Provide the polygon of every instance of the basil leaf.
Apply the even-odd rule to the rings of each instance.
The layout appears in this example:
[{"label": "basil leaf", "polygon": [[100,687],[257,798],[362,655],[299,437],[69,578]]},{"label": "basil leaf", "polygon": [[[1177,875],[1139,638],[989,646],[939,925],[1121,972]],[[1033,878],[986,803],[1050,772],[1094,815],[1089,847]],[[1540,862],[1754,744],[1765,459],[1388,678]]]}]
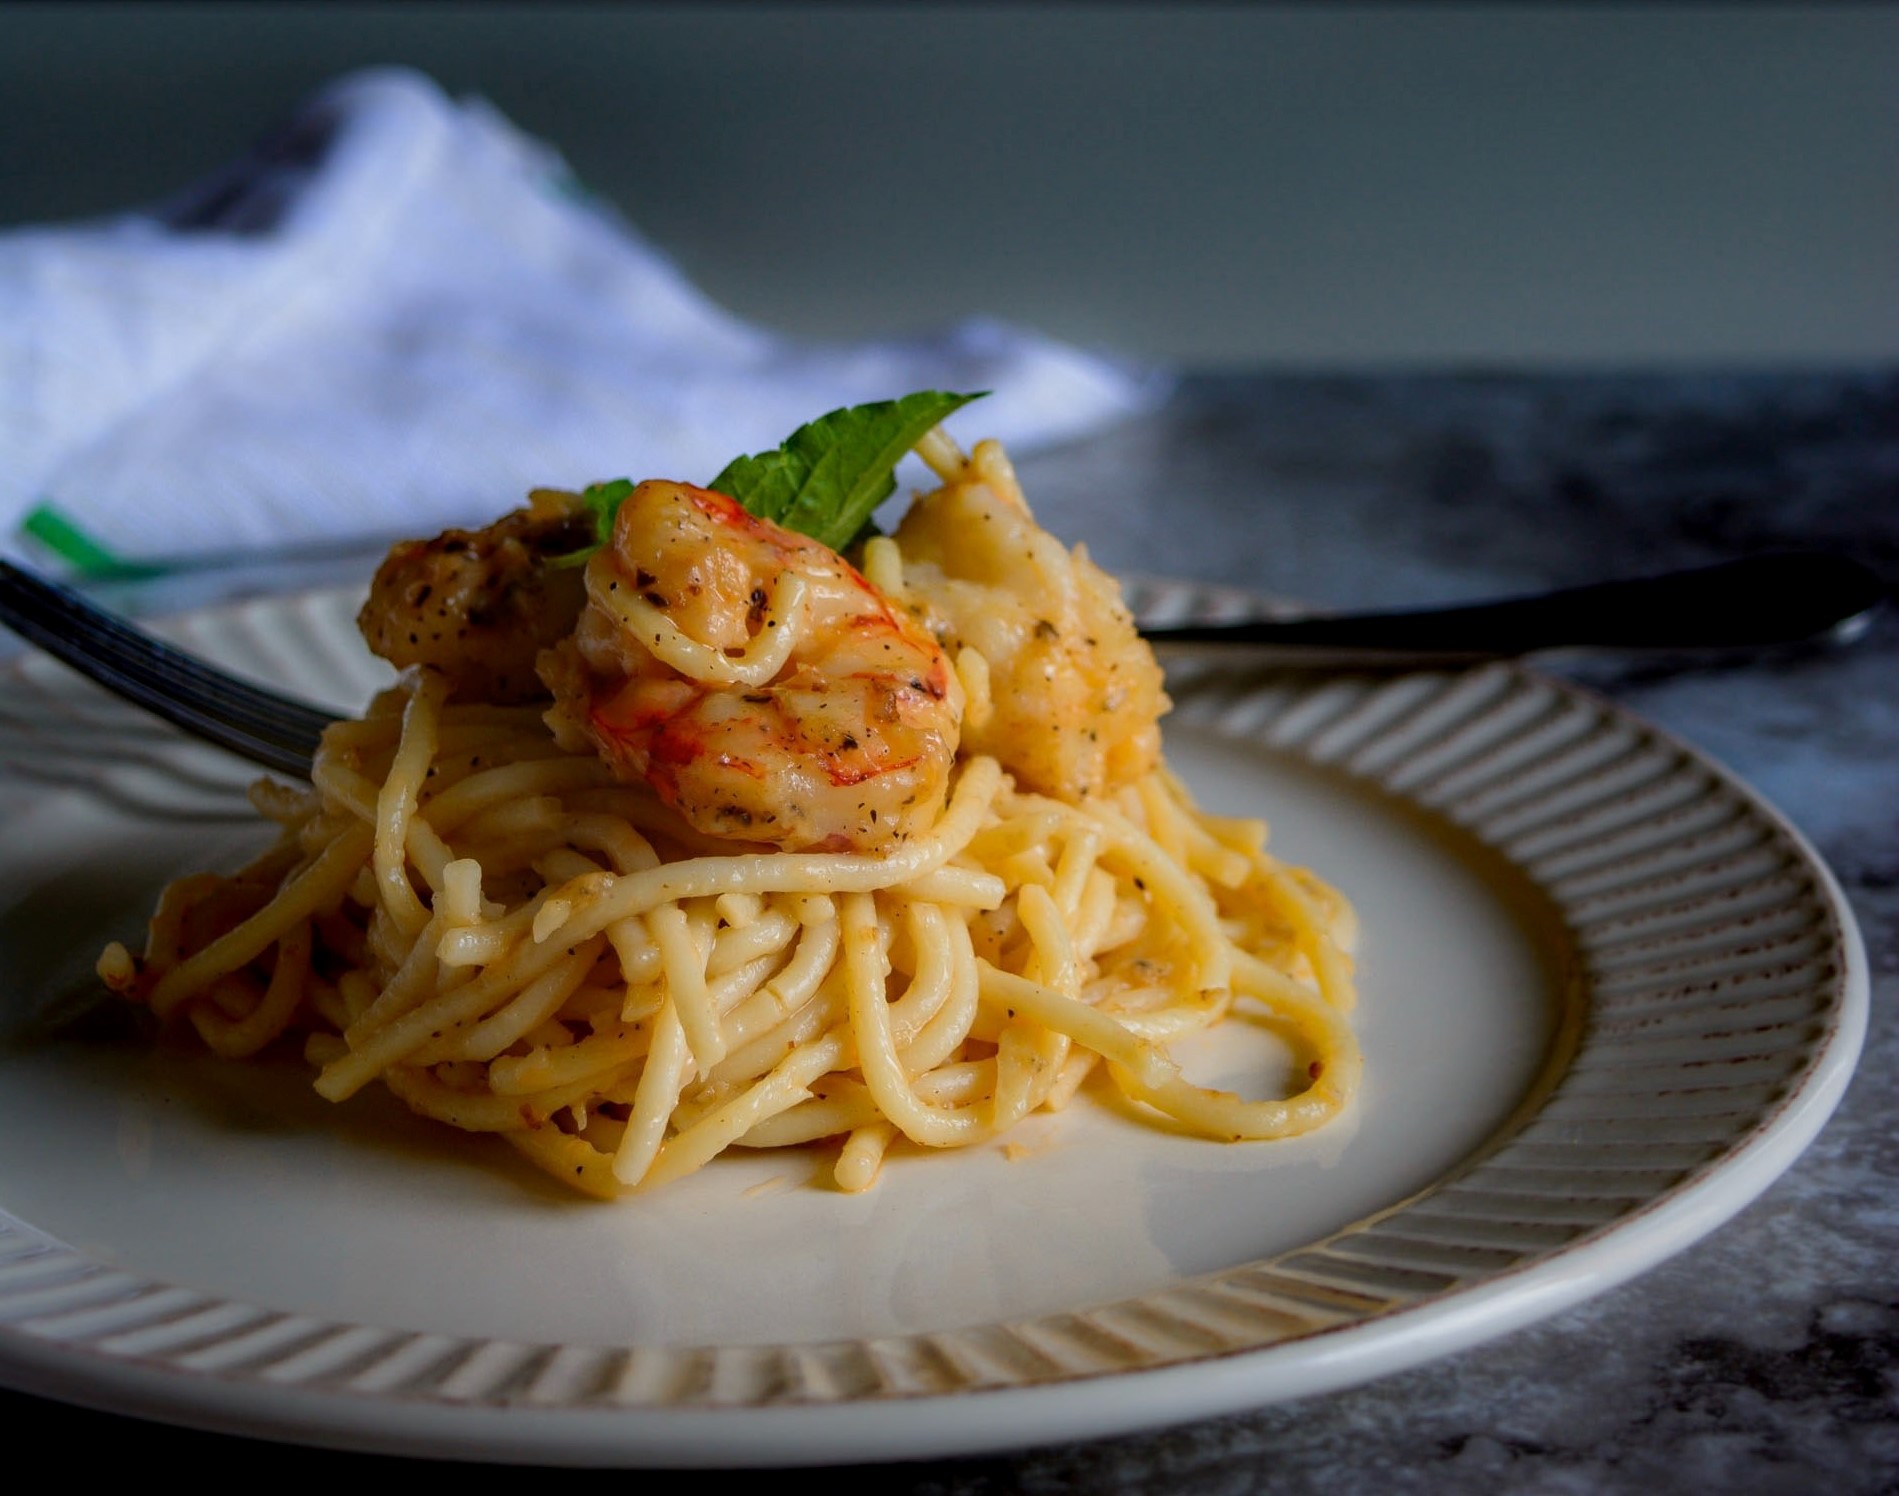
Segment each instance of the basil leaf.
[{"label": "basil leaf", "polygon": [[[737,501],[748,512],[842,550],[868,526],[872,512],[896,487],[894,467],[933,426],[986,391],[969,394],[922,391],[898,399],[837,409],[797,429],[778,449],[733,460],[707,487]],[[580,566],[609,542],[619,505],[636,487],[628,478],[589,486],[580,496],[594,523],[595,542],[547,561],[553,567]]]},{"label": "basil leaf", "polygon": [[933,426],[980,395],[925,391],[894,399],[835,410],[799,428],[778,449],[734,460],[707,486],[738,501],[750,513],[842,550],[859,533],[879,504],[895,490],[894,466]]}]

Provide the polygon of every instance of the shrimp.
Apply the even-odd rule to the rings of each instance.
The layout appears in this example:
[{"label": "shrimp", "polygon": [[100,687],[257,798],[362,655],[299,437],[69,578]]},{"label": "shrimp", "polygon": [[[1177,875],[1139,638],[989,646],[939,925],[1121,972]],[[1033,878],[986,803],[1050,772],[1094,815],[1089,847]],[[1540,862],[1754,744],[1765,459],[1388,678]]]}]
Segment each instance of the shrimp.
[{"label": "shrimp", "polygon": [[425,665],[447,674],[453,696],[464,700],[515,704],[546,694],[534,668],[540,651],[573,631],[585,599],[580,571],[546,566],[547,558],[577,549],[592,539],[592,523],[575,494],[537,489],[527,506],[478,531],[451,529],[429,540],[406,541],[394,547],[378,570],[356,622],[372,652],[399,667]]},{"label": "shrimp", "polygon": [[725,495],[672,482],[647,481],[621,503],[610,544],[587,564],[588,601],[572,637],[544,653],[539,670],[557,699],[548,721],[565,747],[596,749],[622,779],[645,782],[697,832],[791,850],[864,851],[889,847],[928,828],[942,809],[959,738],[963,696],[955,671],[929,634],[830,548],[748,514]]},{"label": "shrimp", "polygon": [[901,557],[905,600],[953,653],[972,646],[985,660],[990,682],[989,711],[970,720],[962,739],[966,751],[995,756],[1022,786],[1073,803],[1111,793],[1150,772],[1160,761],[1159,717],[1170,707],[1153,651],[1141,637],[1113,579],[1096,567],[1081,546],[1070,551],[1034,521],[999,444],[985,441],[941,489],[918,497],[893,536]]}]

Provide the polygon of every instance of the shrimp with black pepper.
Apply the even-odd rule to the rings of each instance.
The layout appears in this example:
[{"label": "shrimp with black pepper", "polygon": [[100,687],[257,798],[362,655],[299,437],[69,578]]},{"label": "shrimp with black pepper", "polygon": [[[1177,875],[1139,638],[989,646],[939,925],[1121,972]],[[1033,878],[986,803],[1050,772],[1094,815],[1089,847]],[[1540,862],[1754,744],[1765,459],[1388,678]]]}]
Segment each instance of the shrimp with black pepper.
[{"label": "shrimp with black pepper", "polygon": [[672,482],[647,481],[620,504],[611,541],[585,568],[587,602],[573,635],[544,654],[540,670],[557,698],[550,722],[565,747],[597,750],[621,778],[643,782],[702,834],[793,850],[860,851],[890,847],[931,826],[943,807],[959,739],[963,694],[955,672],[931,634],[829,547],[751,515],[723,494]]},{"label": "shrimp with black pepper", "polygon": [[902,598],[953,655],[973,647],[986,662],[988,709],[973,713],[962,738],[965,752],[995,756],[1023,787],[1075,804],[1109,795],[1150,773],[1160,761],[1159,717],[1170,707],[1152,649],[1141,636],[1114,580],[1097,568],[1080,545],[1071,550],[1035,522],[1000,445],[985,441],[966,461],[951,459],[943,487],[917,498],[893,536],[901,562]]},{"label": "shrimp with black pepper", "polygon": [[479,530],[450,529],[430,539],[397,544],[379,568],[357,622],[370,650],[399,668],[422,664],[445,674],[456,699],[500,703],[526,702],[546,694],[534,668],[540,651],[572,632],[586,598],[578,569],[548,566],[548,558],[575,551],[593,539],[593,523],[576,495],[546,488],[532,493],[529,505]]}]

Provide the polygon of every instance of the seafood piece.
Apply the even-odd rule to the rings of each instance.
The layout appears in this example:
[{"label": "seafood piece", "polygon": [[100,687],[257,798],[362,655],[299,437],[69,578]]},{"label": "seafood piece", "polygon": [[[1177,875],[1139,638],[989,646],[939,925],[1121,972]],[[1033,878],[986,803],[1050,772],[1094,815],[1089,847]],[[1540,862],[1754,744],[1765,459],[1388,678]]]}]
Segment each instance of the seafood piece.
[{"label": "seafood piece", "polygon": [[593,523],[575,494],[537,489],[528,505],[477,531],[451,529],[431,539],[396,544],[378,570],[357,623],[371,651],[399,668],[425,664],[447,675],[454,698],[506,704],[531,701],[547,694],[533,667],[540,651],[572,632],[586,597],[579,569],[546,566],[547,558],[576,550],[594,540]]},{"label": "seafood piece", "polygon": [[557,700],[548,722],[569,749],[595,748],[623,779],[643,781],[700,833],[794,850],[871,850],[892,845],[930,826],[941,811],[957,746],[963,699],[959,681],[934,639],[830,548],[750,515],[725,495],[676,483],[641,483],[619,508],[611,542],[586,567],[588,601],[572,637],[544,654],[540,669]]},{"label": "seafood piece", "polygon": [[996,756],[1023,787],[1074,803],[1113,791],[1149,773],[1160,761],[1159,717],[1169,708],[1159,666],[1122,600],[1118,583],[1094,565],[1081,545],[1070,551],[1034,521],[999,445],[984,441],[958,475],[916,500],[895,533],[908,598],[952,655],[971,645],[987,660],[990,688],[987,712],[972,711],[962,737],[965,751]]}]

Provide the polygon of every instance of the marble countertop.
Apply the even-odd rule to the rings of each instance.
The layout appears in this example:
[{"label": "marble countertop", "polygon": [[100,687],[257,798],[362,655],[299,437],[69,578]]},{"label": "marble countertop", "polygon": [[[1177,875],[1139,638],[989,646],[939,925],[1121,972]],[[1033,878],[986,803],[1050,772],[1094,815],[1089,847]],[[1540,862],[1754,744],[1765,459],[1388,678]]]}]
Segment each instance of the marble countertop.
[{"label": "marble countertop", "polygon": [[[1794,1167],[1736,1219],[1648,1274],[1549,1320],[1462,1354],[1355,1389],[1156,1433],[987,1458],[828,1471],[828,1488],[983,1496],[1013,1491],[1351,1492],[1890,1491],[1899,1479],[1899,743],[1899,620],[1886,616],[1853,648],[1727,662],[1573,661],[1559,667],[1713,756],[1770,798],[1827,857],[1861,922],[1874,978],[1865,1057],[1838,1113]],[[1341,607],[1401,607],[1526,591],[1782,548],[1843,549],[1899,581],[1899,371],[1863,370],[1782,375],[1474,376],[1223,375],[1188,378],[1167,408],[1104,438],[1022,462],[1024,484],[1049,528],[1081,537],[1110,569],[1198,577]],[[135,1463],[263,1479],[295,1466],[315,1478],[403,1474],[396,1461],[214,1437],[0,1392],[0,1417],[63,1450],[108,1446]],[[642,1490],[687,1489],[705,1476],[642,1475]],[[145,607],[181,600],[147,590]]]}]

